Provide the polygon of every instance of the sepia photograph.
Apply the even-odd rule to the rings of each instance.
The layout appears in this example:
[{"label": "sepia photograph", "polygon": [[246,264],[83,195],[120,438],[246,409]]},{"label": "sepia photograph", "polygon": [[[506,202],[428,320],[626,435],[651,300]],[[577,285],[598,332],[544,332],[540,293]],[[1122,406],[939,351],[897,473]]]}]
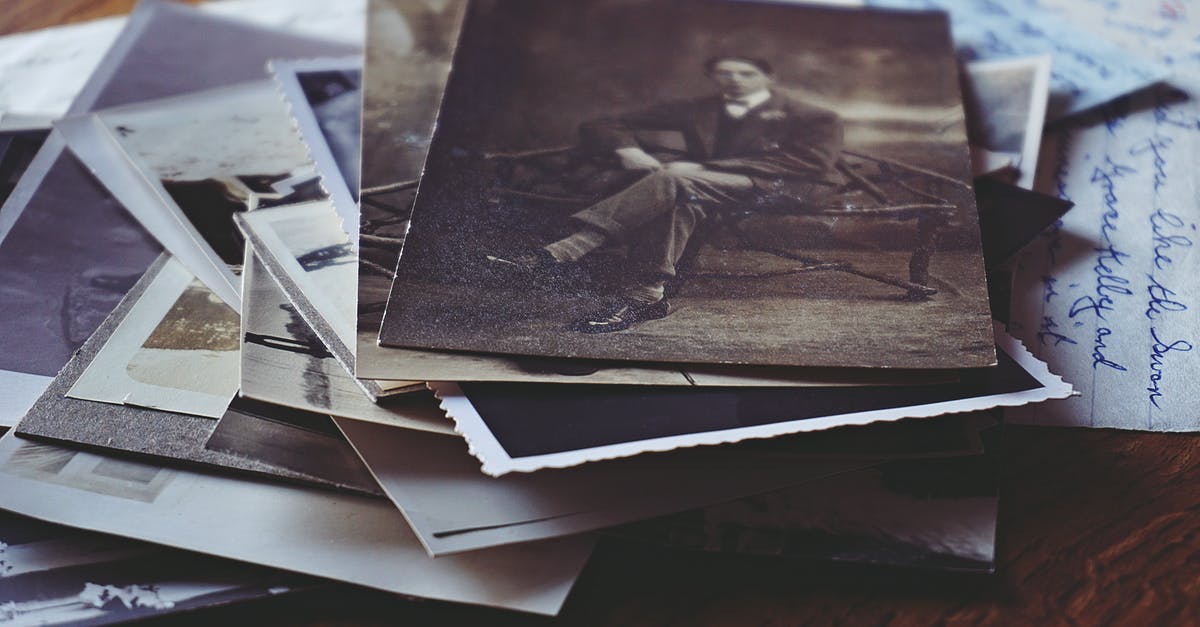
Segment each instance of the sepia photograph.
[{"label": "sepia photograph", "polygon": [[379,328],[407,227],[414,194],[425,159],[466,6],[466,0],[432,3],[415,0],[370,0],[369,5],[362,102],[361,172],[359,196],[359,241],[357,345],[355,349],[356,376],[378,379],[403,379],[407,377],[388,374],[389,352],[376,346]]},{"label": "sepia photograph", "polygon": [[970,368],[995,364],[958,73],[944,13],[888,12],[729,1],[478,1],[469,10],[379,337],[384,346],[612,360],[791,366]]}]

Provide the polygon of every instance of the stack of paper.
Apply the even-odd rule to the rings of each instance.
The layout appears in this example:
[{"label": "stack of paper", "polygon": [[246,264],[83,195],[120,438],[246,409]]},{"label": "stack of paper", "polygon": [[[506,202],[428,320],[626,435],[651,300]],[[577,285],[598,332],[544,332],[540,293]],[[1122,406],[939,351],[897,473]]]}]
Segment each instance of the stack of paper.
[{"label": "stack of paper", "polygon": [[[559,612],[601,534],[692,550],[992,572],[995,567],[999,427],[1005,413],[1023,422],[1188,430],[1180,405],[1194,384],[1188,302],[1200,120],[1192,100],[1200,49],[1164,46],[1146,59],[1127,52],[1144,42],[1107,22],[1071,20],[1072,7],[1028,1],[1019,14],[989,3],[873,2],[881,7],[675,0],[374,0],[336,4],[234,0],[193,7],[148,1],[126,20],[16,36],[22,45],[0,46],[0,64],[24,82],[22,57],[65,35],[83,43],[59,65],[92,72],[78,91],[0,89],[0,181],[6,181],[0,219],[0,418],[14,428],[0,440],[0,506],[36,539],[0,543],[0,564],[18,550],[21,573],[86,564],[95,573],[130,555],[147,589],[57,579],[52,594],[0,588],[0,621],[105,621],[345,582],[405,595],[549,615]],[[252,572],[174,549],[267,566]],[[1116,7],[1121,19],[1136,25],[1156,18]]]}]

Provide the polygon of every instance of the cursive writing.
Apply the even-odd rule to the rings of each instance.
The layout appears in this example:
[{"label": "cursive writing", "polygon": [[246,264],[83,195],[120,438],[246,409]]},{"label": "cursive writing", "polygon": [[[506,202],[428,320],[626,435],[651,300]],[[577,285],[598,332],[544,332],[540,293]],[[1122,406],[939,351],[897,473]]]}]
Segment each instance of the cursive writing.
[{"label": "cursive writing", "polygon": [[1150,364],[1150,385],[1146,388],[1149,393],[1149,400],[1155,408],[1162,409],[1159,400],[1164,397],[1163,387],[1165,356],[1171,352],[1189,352],[1193,349],[1193,345],[1185,340],[1177,340],[1168,343],[1161,340],[1155,327],[1151,327],[1150,332],[1153,340]]}]

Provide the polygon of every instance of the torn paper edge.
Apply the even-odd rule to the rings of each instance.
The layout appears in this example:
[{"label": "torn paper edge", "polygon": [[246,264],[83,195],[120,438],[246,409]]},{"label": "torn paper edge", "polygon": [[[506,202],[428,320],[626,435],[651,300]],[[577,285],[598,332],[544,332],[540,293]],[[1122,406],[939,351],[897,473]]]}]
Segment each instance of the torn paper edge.
[{"label": "torn paper edge", "polygon": [[927,418],[945,414],[976,411],[1000,407],[1011,407],[1069,397],[1074,391],[1073,387],[1059,376],[1051,372],[1047,364],[1039,360],[1018,340],[1004,331],[1000,323],[992,321],[997,346],[1040,384],[1039,388],[913,406],[889,408],[814,418],[807,418],[763,425],[655,438],[576,450],[517,458],[509,456],[470,401],[455,383],[431,381],[427,384],[439,400],[443,410],[467,443],[469,452],[482,462],[482,472],[492,476],[501,476],[510,472],[530,472],[547,468],[565,468],[583,463],[704,445],[730,444],[748,439],[756,439],[908,418]]}]

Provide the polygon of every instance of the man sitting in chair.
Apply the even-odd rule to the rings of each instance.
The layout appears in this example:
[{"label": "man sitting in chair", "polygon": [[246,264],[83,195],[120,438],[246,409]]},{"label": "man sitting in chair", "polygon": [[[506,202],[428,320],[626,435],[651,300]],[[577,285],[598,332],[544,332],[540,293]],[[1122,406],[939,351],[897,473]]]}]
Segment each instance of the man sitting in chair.
[{"label": "man sitting in chair", "polygon": [[[728,55],[711,58],[705,66],[708,77],[716,84],[718,94],[705,98],[664,103],[641,111],[585,123],[580,126],[582,149],[616,159],[622,168],[648,173],[630,186],[571,216],[582,225],[577,232],[543,247],[508,257],[488,256],[490,263],[534,273],[561,270],[612,240],[628,244],[631,275],[610,306],[580,320],[573,328],[584,333],[603,333],[624,330],[637,323],[664,317],[671,311],[664,291],[696,227],[713,211],[782,202],[793,204],[817,202],[844,181],[835,167],[842,146],[843,130],[839,115],[801,101],[773,87],[773,68],[763,59]],[[686,159],[664,164],[638,146],[637,131],[680,131],[686,145]]]}]

